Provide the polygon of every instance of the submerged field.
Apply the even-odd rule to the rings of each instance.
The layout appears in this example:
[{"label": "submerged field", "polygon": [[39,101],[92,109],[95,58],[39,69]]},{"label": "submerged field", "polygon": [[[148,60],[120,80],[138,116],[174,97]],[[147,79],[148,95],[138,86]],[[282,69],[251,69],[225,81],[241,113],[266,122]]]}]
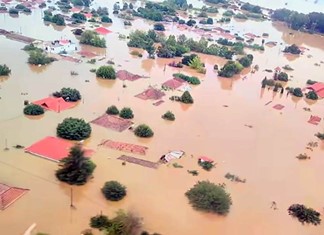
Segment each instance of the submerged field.
[{"label": "submerged field", "polygon": [[[99,58],[106,55],[105,59],[93,65],[85,62],[77,63],[61,60],[46,66],[36,67],[27,64],[28,54],[22,49],[26,45],[0,36],[0,64],[6,64],[13,70],[10,77],[0,77],[0,183],[31,189],[28,193],[7,209],[0,212],[0,222],[2,233],[11,234],[20,234],[33,223],[37,223],[37,231],[63,235],[79,234],[81,230],[89,227],[89,218],[101,212],[112,217],[119,208],[132,211],[144,218],[144,229],[165,235],[182,234],[192,235],[201,234],[262,234],[267,235],[278,234],[313,235],[324,234],[323,226],[302,225],[288,215],[287,208],[294,203],[304,204],[323,213],[324,190],[320,187],[324,176],[323,167],[324,143],[317,140],[314,134],[324,130],[323,120],[318,126],[307,123],[311,114],[323,117],[324,107],[323,99],[313,103],[306,99],[283,95],[261,88],[261,81],[266,75],[270,78],[273,74],[263,71],[288,64],[295,69],[288,72],[291,79],[289,86],[305,87],[308,79],[324,82],[323,72],[324,50],[324,37],[317,35],[311,35],[293,31],[280,23],[231,20],[229,24],[220,26],[235,32],[261,34],[265,32],[269,33],[268,41],[278,41],[278,46],[265,48],[264,52],[245,50],[254,55],[254,64],[259,64],[260,70],[252,74],[249,68],[244,69],[241,74],[229,79],[218,77],[212,66],[216,64],[222,66],[227,61],[223,58],[207,55],[200,55],[206,66],[207,74],[200,74],[187,67],[179,69],[165,66],[169,62],[182,59],[148,59],[146,52],[141,59],[129,54],[133,49],[127,47],[127,41],[119,39],[118,33],[127,35],[134,29],[149,30],[154,24],[139,18],[135,20],[132,27],[125,27],[122,20],[112,15],[113,2],[95,1],[92,7],[107,6],[114,24],[105,25],[113,32],[106,36],[107,49],[99,49],[88,46],[80,46],[84,50],[97,53]],[[78,117],[90,122],[104,113],[109,105],[120,107],[132,107],[135,116],[133,120],[135,124],[147,123],[155,131],[154,138],[142,140],[129,131],[117,132],[92,124],[92,136],[84,142],[85,146],[96,151],[91,158],[97,165],[93,178],[84,186],[73,186],[73,201],[76,209],[70,209],[70,186],[59,182],[55,177],[56,163],[34,156],[12,146],[17,145],[28,146],[47,136],[56,136],[56,125],[67,117]],[[183,194],[199,180],[209,180],[215,183],[226,183],[226,189],[231,195],[233,204],[230,212],[226,217],[194,211]],[[36,8],[31,15],[21,15],[17,18],[10,17],[7,13],[0,14],[0,28],[10,31],[19,31],[24,35],[43,40],[70,39],[74,42],[79,42],[71,32],[72,27],[45,26],[42,20],[42,10]],[[185,168],[175,168],[170,164],[161,165],[157,170],[128,163],[124,166],[117,159],[123,152],[97,146],[103,140],[107,139],[148,146],[146,155],[137,157],[154,162],[170,150],[183,150],[187,154],[176,162]],[[202,84],[192,87],[193,106],[168,100],[171,95],[179,95],[178,91],[166,91],[165,102],[158,106],[152,105],[153,101],[133,97],[151,86],[158,88],[175,73],[180,72],[199,77]],[[32,101],[44,98],[63,87],[72,87],[78,89],[83,97],[79,104],[74,108],[58,113],[48,111],[40,118],[28,118],[23,115],[24,100]],[[108,59],[114,61],[116,70],[125,69],[133,73],[149,77],[133,81],[110,81],[97,79],[89,70],[105,64]],[[107,202],[100,191],[104,181],[116,180],[127,186],[127,196],[121,202]],[[283,55],[281,51],[285,45],[294,43],[309,48],[301,57]],[[198,156],[208,156],[217,162],[216,167],[209,172],[202,170],[197,164]],[[166,26],[166,35],[186,35],[199,38],[194,32],[181,31],[171,23]],[[223,176],[229,172],[246,179],[246,183],[234,183]],[[174,122],[165,121],[160,117],[169,109],[177,116]],[[310,141],[318,141],[319,146],[312,151],[305,149]],[[296,157],[299,153],[306,153],[312,158],[301,162]],[[277,103],[285,106],[281,112],[272,108]],[[189,175],[186,170],[199,170],[199,176]],[[278,210],[270,209],[272,201],[276,201]],[[70,71],[76,71],[79,75],[71,76]],[[310,113],[303,108],[311,108]],[[11,150],[3,150],[7,145]]]}]

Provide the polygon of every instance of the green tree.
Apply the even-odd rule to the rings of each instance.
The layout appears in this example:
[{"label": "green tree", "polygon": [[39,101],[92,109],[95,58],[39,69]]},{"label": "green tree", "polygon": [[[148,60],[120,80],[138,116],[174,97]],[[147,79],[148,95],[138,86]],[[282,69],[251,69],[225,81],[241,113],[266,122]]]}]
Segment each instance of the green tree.
[{"label": "green tree", "polygon": [[100,78],[107,79],[116,79],[116,73],[113,67],[111,66],[100,66],[102,67],[98,67],[100,68],[96,70],[96,76]]},{"label": "green tree", "polygon": [[253,57],[252,55],[250,56],[246,56],[242,57],[238,60],[240,64],[244,67],[250,67],[253,61]]},{"label": "green tree", "polygon": [[77,144],[71,148],[68,157],[65,158],[60,161],[59,169],[56,172],[56,176],[59,180],[67,183],[73,185],[82,185],[86,183],[89,178],[92,174],[96,166],[91,160],[85,157],[85,152],[79,144]]},{"label": "green tree", "polygon": [[193,76],[191,77],[181,73],[176,73],[172,75],[176,78],[179,78],[193,85],[198,85],[200,84],[200,80],[198,78]]},{"label": "green tree", "polygon": [[100,231],[108,227],[110,224],[108,217],[104,215],[96,215],[98,216],[91,217],[90,220],[90,227],[93,228],[99,229]]},{"label": "green tree", "polygon": [[132,213],[121,211],[118,211],[116,217],[110,220],[110,225],[106,230],[107,234],[116,235],[128,235],[139,234],[141,230],[142,226],[142,221],[139,217]]},{"label": "green tree", "polygon": [[134,118],[134,115],[132,110],[130,109],[132,108],[125,107],[120,111],[119,115],[120,117],[126,119],[130,119]]},{"label": "green tree", "polygon": [[194,57],[189,63],[189,66],[194,69],[198,70],[204,67],[203,63],[201,62],[200,57],[196,56],[198,57]]},{"label": "green tree", "polygon": [[318,97],[317,93],[311,90],[312,91],[310,91],[306,94],[306,98],[309,99],[314,100],[318,100],[319,97]]},{"label": "green tree", "polygon": [[185,65],[189,66],[190,61],[191,61],[195,58],[199,56],[196,54],[191,54],[183,57],[181,63]]},{"label": "green tree", "polygon": [[61,137],[62,138],[72,140],[82,140],[87,138],[90,137],[91,133],[91,128],[90,124],[85,122],[83,119],[73,118],[69,117],[71,118],[65,118],[62,123],[58,124],[57,129],[57,136]]},{"label": "green tree", "polygon": [[167,111],[166,113],[162,115],[162,118],[166,120],[173,121],[175,120],[175,116],[171,111]]},{"label": "green tree", "polygon": [[49,57],[44,53],[38,50],[32,50],[34,51],[30,51],[28,61],[29,64],[37,65],[42,64],[40,65],[45,65],[50,63],[54,61],[55,59],[51,57]]},{"label": "green tree", "polygon": [[85,15],[81,13],[73,13],[71,17],[73,17],[71,18],[79,21],[86,21],[87,19]]},{"label": "green tree", "polygon": [[213,19],[212,18],[208,18],[206,22],[208,24],[212,25],[213,23]]},{"label": "green tree", "polygon": [[55,25],[63,26],[65,25],[65,21],[63,16],[59,14],[54,15],[51,19],[51,22],[57,24]]},{"label": "green tree", "polygon": [[1,65],[0,66],[0,76],[6,76],[10,75],[11,71],[7,65],[5,64]]},{"label": "green tree", "polygon": [[93,31],[87,30],[81,34],[80,43],[83,44],[91,45],[97,47],[105,48],[106,46],[106,40],[98,35],[99,34]]},{"label": "green tree", "polygon": [[303,97],[303,94],[301,88],[294,88],[292,93],[293,93],[294,96],[299,97]]},{"label": "green tree", "polygon": [[314,135],[321,140],[324,140],[324,132],[322,133],[318,132],[318,133]]},{"label": "green tree", "polygon": [[134,133],[136,136],[141,137],[148,138],[153,136],[154,134],[154,133],[150,127],[144,124],[140,124],[142,125],[139,125],[135,128]]},{"label": "green tree", "polygon": [[61,91],[53,93],[53,96],[58,97],[62,97],[65,101],[70,102],[75,102],[81,99],[81,95],[79,91],[77,89],[69,88],[62,88]]},{"label": "green tree", "polygon": [[126,195],[126,187],[116,181],[110,181],[106,182],[101,190],[106,199],[112,201],[118,201],[123,199]]},{"label": "green tree", "polygon": [[110,106],[109,106],[106,111],[107,114],[114,115],[118,115],[119,113],[119,112],[118,108],[114,105]]},{"label": "green tree", "polygon": [[288,211],[289,215],[290,215],[297,218],[302,224],[306,223],[308,224],[319,225],[321,222],[320,213],[311,208],[307,208],[307,207],[301,204],[292,204],[288,209]]},{"label": "green tree", "polygon": [[240,72],[243,68],[243,67],[240,63],[232,61],[228,61],[218,72],[218,75],[222,77],[229,77],[227,78],[234,76],[236,74],[240,73]]},{"label": "green tree", "polygon": [[102,16],[101,21],[101,22],[106,23],[112,23],[112,19],[105,15],[106,16]]},{"label": "green tree", "polygon": [[277,76],[277,78],[279,81],[288,82],[288,74],[284,72],[280,72]]},{"label": "green tree", "polygon": [[297,45],[293,44],[290,46],[285,47],[284,51],[285,53],[289,53],[298,55],[302,52],[301,51]]},{"label": "green tree", "polygon": [[165,31],[165,28],[163,24],[161,23],[158,23],[154,24],[154,30],[159,31]]},{"label": "green tree", "polygon": [[30,104],[26,106],[25,107],[23,111],[25,115],[31,115],[33,116],[40,115],[44,114],[44,110],[42,106],[33,104]]},{"label": "green tree", "polygon": [[180,99],[182,103],[189,104],[193,104],[194,102],[194,101],[190,93],[188,92],[190,91],[185,91],[182,95]]},{"label": "green tree", "polygon": [[229,211],[232,203],[230,195],[224,190],[224,188],[208,181],[200,181],[194,185],[194,187],[187,191],[185,194],[189,200],[190,203],[195,209],[219,214],[222,215],[226,215]]}]

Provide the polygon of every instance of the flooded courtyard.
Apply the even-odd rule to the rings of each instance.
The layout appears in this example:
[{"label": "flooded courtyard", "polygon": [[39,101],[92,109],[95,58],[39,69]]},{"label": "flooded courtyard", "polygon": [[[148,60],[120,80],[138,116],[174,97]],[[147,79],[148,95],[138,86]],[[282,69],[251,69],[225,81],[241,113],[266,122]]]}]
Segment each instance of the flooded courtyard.
[{"label": "flooded courtyard", "polygon": [[[46,25],[42,22],[43,10],[37,8],[29,15],[20,14],[17,19],[6,13],[0,13],[0,28],[45,41],[67,38],[76,43],[78,47],[107,59],[91,64],[85,62],[79,63],[60,60],[45,66],[32,66],[27,63],[28,55],[22,48],[26,45],[0,36],[0,64],[7,64],[13,72],[9,77],[0,77],[0,182],[31,190],[6,210],[0,212],[1,234],[21,234],[33,223],[37,224],[36,230],[55,235],[74,235],[89,227],[89,218],[102,212],[111,218],[119,208],[132,211],[142,217],[145,230],[166,235],[182,234],[191,235],[234,234],[247,235],[258,234],[271,235],[275,234],[314,235],[324,234],[323,226],[302,225],[288,215],[287,208],[293,203],[303,203],[324,214],[324,189],[320,187],[324,178],[324,142],[317,140],[314,134],[324,130],[323,120],[318,126],[307,123],[310,115],[317,115],[323,118],[324,110],[324,99],[312,102],[306,99],[283,95],[261,87],[261,81],[266,76],[271,78],[272,74],[264,71],[289,64],[295,70],[287,72],[291,79],[289,87],[305,87],[308,79],[324,82],[323,70],[324,52],[324,37],[291,30],[281,23],[232,20],[230,23],[219,26],[240,34],[250,32],[258,35],[269,33],[268,41],[278,41],[278,46],[265,48],[264,52],[245,50],[254,56],[253,64],[258,64],[261,69],[253,74],[248,67],[233,78],[220,78],[213,69],[215,64],[224,65],[227,60],[215,56],[199,54],[207,69],[207,74],[200,74],[188,67],[180,68],[164,67],[168,63],[182,58],[165,59],[161,58],[148,59],[145,51],[141,59],[131,55],[131,51],[140,49],[128,48],[126,40],[119,39],[119,34],[127,35],[135,29],[145,30],[152,29],[153,23],[139,18],[134,20],[131,27],[125,27],[122,19],[115,17],[112,13],[114,1],[93,1],[92,7],[107,6],[113,23],[104,26],[113,32],[105,36],[108,48],[102,49],[81,45],[71,31],[73,27]],[[109,105],[115,105],[119,108],[132,107],[134,114],[133,122],[137,124],[146,123],[154,130],[154,137],[142,140],[129,131],[117,132],[93,124],[91,137],[84,142],[85,146],[96,151],[91,158],[97,165],[93,178],[84,186],[70,186],[56,180],[55,173],[58,167],[56,163],[34,156],[12,146],[17,145],[28,146],[47,136],[55,136],[57,124],[67,117],[84,118],[88,123],[103,114]],[[196,211],[190,206],[184,193],[198,181],[204,180],[227,185],[226,189],[231,195],[233,204],[228,215],[220,216]],[[147,146],[147,154],[141,158],[155,162],[169,150],[183,150],[187,154],[176,162],[184,166],[181,170],[169,164],[162,165],[157,169],[151,169],[128,163],[124,166],[117,158],[121,155],[120,151],[97,147],[104,138]],[[155,107],[151,101],[133,97],[151,86],[158,88],[175,73],[180,72],[200,77],[201,85],[192,86],[193,105],[187,105],[167,99],[173,95],[178,95],[178,91],[165,91],[164,103]],[[82,99],[75,108],[58,113],[47,111],[41,118],[30,118],[23,115],[24,101],[35,101],[48,96],[63,87],[77,88],[82,95]],[[107,60],[114,60],[116,70],[124,69],[146,77],[135,81],[101,80],[88,70],[106,64]],[[120,202],[107,202],[100,191],[105,181],[116,180],[127,186],[127,196]],[[217,162],[216,167],[209,172],[202,170],[197,164],[198,156],[209,156]],[[284,47],[293,43],[309,49],[300,57],[282,54]],[[184,33],[189,37],[200,37],[194,32],[181,31],[171,22],[166,27],[165,35],[179,35]],[[246,184],[236,183],[223,178],[227,171],[246,179]],[[172,124],[160,118],[168,109],[175,114],[176,119]],[[295,157],[301,153],[307,153],[312,159],[301,162]],[[312,151],[305,149],[310,141],[318,141],[319,146]],[[186,170],[199,170],[199,176],[189,175]],[[271,107],[276,104],[285,105],[284,109],[279,111]],[[270,209],[271,201],[276,201],[278,210]],[[73,204],[76,208],[71,208],[71,187],[73,192]],[[199,7],[202,1],[188,1]],[[76,71],[79,75],[71,76],[70,71]],[[319,2],[318,8],[323,8],[323,4]],[[137,0],[136,5],[145,4]],[[303,108],[311,108],[310,113]]]}]

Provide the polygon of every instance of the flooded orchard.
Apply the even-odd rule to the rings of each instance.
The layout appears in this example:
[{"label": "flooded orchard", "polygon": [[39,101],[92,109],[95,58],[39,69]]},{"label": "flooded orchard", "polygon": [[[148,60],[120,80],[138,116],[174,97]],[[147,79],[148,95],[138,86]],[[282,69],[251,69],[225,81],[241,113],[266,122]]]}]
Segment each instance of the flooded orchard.
[{"label": "flooded orchard", "polygon": [[[324,206],[324,189],[320,186],[324,178],[324,143],[313,135],[324,130],[324,121],[315,126],[307,122],[311,114],[323,117],[324,111],[323,99],[314,102],[266,89],[261,89],[261,81],[266,76],[271,79],[272,75],[264,70],[289,65],[295,70],[288,71],[290,87],[305,87],[308,79],[323,82],[324,40],[323,36],[294,31],[280,23],[268,21],[259,22],[250,20],[242,21],[234,19],[228,24],[213,24],[240,34],[251,32],[259,36],[266,32],[270,36],[265,40],[278,42],[277,46],[268,47],[262,52],[244,49],[254,56],[253,65],[257,64],[260,69],[253,74],[249,67],[233,78],[221,78],[213,68],[216,63],[221,67],[226,63],[226,59],[210,55],[198,54],[205,64],[206,74],[201,74],[188,67],[176,68],[165,65],[173,61],[181,61],[181,57],[169,59],[160,58],[148,59],[146,51],[140,59],[129,52],[142,49],[128,48],[126,39],[120,39],[119,34],[127,35],[137,29],[146,30],[153,29],[153,22],[138,18],[132,21],[132,27],[125,27],[122,20],[112,14],[114,1],[93,1],[91,8],[107,6],[113,23],[103,25],[113,32],[106,35],[107,47],[103,49],[80,45],[70,26],[45,25],[42,19],[44,11],[38,8],[32,10],[31,15],[21,14],[17,17],[12,17],[7,13],[0,13],[0,29],[17,32],[36,39],[47,41],[65,38],[73,41],[79,49],[98,54],[96,58],[107,57],[93,64],[87,63],[88,58],[82,58],[81,64],[60,59],[47,66],[35,66],[27,64],[28,54],[22,49],[26,44],[0,36],[0,64],[6,64],[13,71],[9,77],[0,77],[0,183],[30,189],[26,194],[5,210],[0,211],[0,226],[3,234],[22,234],[33,223],[37,224],[35,232],[64,235],[78,234],[89,226],[89,218],[102,212],[112,218],[119,209],[131,211],[143,218],[145,230],[165,235],[182,234],[190,235],[205,234],[271,235],[276,234],[315,235],[324,234],[323,226],[303,225],[288,215],[287,208],[294,203],[304,204],[322,213]],[[103,114],[109,105],[115,105],[119,108],[130,107],[134,110],[134,124],[148,124],[154,131],[154,137],[148,139],[138,138],[129,130],[118,132],[91,124],[92,136],[84,142],[84,147],[96,150],[91,158],[97,166],[91,180],[83,186],[72,186],[58,181],[55,176],[58,164],[11,147],[18,144],[27,147],[47,136],[56,136],[56,127],[64,118],[71,117],[82,118],[89,122]],[[220,216],[193,210],[184,193],[197,182],[206,179],[217,184],[226,183],[225,189],[231,194],[233,203],[227,216]],[[153,101],[133,97],[150,87],[160,88],[162,83],[170,79],[179,71],[200,78],[201,84],[193,87],[190,92],[194,99],[194,104],[188,105],[168,100],[173,95],[180,95],[180,91],[165,91],[164,102],[158,106],[152,105]],[[97,146],[105,139],[148,146],[147,154],[138,158],[156,162],[164,154],[172,150],[182,150],[186,153],[184,157],[168,164],[163,164],[156,170],[129,163],[124,166],[118,158],[123,152]],[[58,113],[47,110],[40,118],[31,118],[23,115],[24,100],[33,101],[47,97],[64,86],[79,89],[83,99],[75,107]],[[112,59],[116,70],[123,69],[146,77],[133,81],[109,80],[99,79],[89,70],[105,64]],[[100,190],[105,182],[111,180],[117,180],[127,187],[127,196],[119,202],[110,202],[105,199]],[[198,33],[180,30],[174,23],[167,23],[165,32],[167,36],[185,34],[189,37],[200,38]],[[198,156],[208,156],[216,162],[216,167],[209,172],[204,170],[197,165]],[[285,46],[293,44],[307,48],[306,52],[301,56],[286,55],[281,52]],[[246,183],[235,183],[223,177],[229,172],[246,179]],[[172,111],[177,119],[173,122],[164,121],[161,117],[168,110]],[[305,148],[310,141],[317,141],[320,145],[312,151]],[[299,153],[306,153],[312,158],[301,162],[296,157]],[[188,175],[187,170],[199,170],[199,176]],[[270,209],[272,200],[277,203],[278,210]],[[272,108],[276,104],[284,105],[284,109],[276,110]],[[187,1],[200,7],[202,1]],[[300,10],[314,3],[300,4]],[[179,169],[172,166],[174,162],[183,165]],[[73,208],[71,208],[71,189],[73,193]],[[145,5],[140,1],[136,1],[135,6]],[[75,71],[79,74],[73,77],[70,71]],[[290,7],[295,1],[286,1]],[[310,108],[312,112],[307,112],[304,108]],[[90,29],[90,22],[84,26]],[[259,44],[263,38],[256,38]],[[319,0],[318,8],[323,8]],[[136,156],[132,152],[125,155]]]}]

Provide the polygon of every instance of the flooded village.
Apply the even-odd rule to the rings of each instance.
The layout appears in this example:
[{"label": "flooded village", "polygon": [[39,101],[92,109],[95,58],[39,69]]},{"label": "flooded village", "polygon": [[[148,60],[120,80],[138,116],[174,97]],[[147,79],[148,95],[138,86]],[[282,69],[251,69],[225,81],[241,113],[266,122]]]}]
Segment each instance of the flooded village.
[{"label": "flooded village", "polygon": [[212,0],[119,1],[87,0],[33,1],[0,0],[0,216],[1,234],[48,234],[52,235],[95,234],[125,235],[224,234],[235,235],[272,234],[323,235],[324,192],[322,188],[324,156],[324,2],[299,0],[258,1]]}]

